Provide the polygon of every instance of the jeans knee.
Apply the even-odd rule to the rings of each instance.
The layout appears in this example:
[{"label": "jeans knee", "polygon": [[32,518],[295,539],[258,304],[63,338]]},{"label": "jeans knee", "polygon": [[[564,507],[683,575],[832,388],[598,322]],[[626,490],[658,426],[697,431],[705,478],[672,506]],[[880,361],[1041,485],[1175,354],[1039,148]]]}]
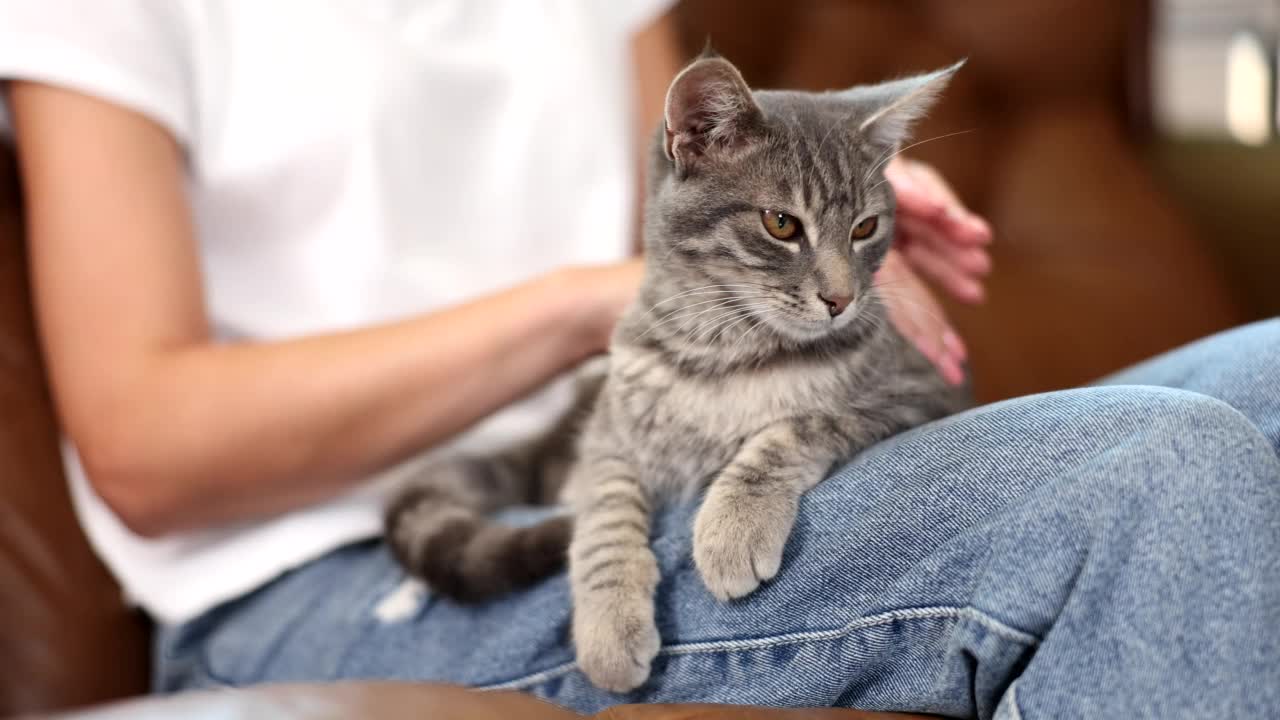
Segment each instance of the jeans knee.
[{"label": "jeans knee", "polygon": [[1265,357],[1275,358],[1280,356],[1280,317],[1256,322],[1242,327],[1235,331],[1246,350],[1257,353]]},{"label": "jeans knee", "polygon": [[1199,393],[1175,388],[1153,388],[1134,388],[1142,397],[1140,401],[1150,402],[1165,411],[1173,424],[1201,425],[1226,432],[1244,432],[1249,424],[1248,420],[1230,405],[1219,399]]},{"label": "jeans knee", "polygon": [[1131,395],[1137,432],[1143,436],[1153,460],[1159,456],[1169,458],[1173,464],[1160,477],[1158,492],[1170,492],[1170,483],[1176,486],[1179,493],[1258,492],[1273,494],[1280,492],[1280,463],[1268,439],[1252,420],[1235,407],[1219,399],[1190,391],[1152,387],[1131,387],[1124,390]]},{"label": "jeans knee", "polygon": [[1274,388],[1280,381],[1280,317],[1253,323],[1225,333],[1222,345],[1222,354],[1213,359],[1220,362],[1228,362],[1247,370],[1253,377],[1253,384],[1261,390]]},{"label": "jeans knee", "polygon": [[1131,489],[1145,484],[1130,481],[1146,476],[1151,492],[1169,493],[1172,485],[1189,484],[1185,492],[1196,493],[1215,488],[1225,489],[1247,483],[1280,490],[1280,460],[1256,423],[1231,404],[1205,394],[1159,386],[1121,385],[1083,388],[1013,401],[1000,407],[982,423],[999,428],[989,436],[1038,433],[1037,441],[1020,447],[1019,452],[1058,454],[1058,471],[1121,448],[1127,462],[1102,472],[1104,482],[1118,481]]}]

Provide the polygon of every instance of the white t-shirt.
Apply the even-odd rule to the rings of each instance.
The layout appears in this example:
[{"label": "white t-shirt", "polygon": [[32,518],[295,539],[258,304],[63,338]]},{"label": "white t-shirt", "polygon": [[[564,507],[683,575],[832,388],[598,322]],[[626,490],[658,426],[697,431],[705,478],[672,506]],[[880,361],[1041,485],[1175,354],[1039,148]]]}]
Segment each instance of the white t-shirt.
[{"label": "white t-shirt", "polygon": [[[272,340],[364,326],[436,309],[504,288],[565,264],[615,261],[628,253],[633,194],[628,36],[662,11],[666,0],[0,0],[0,78],[25,78],[69,87],[144,113],[171,131],[185,149],[210,319],[220,339]],[[91,541],[131,598],[164,623],[184,621],[341,545],[379,534],[382,504],[404,465],[332,501],[258,523],[149,540],[132,534],[93,492],[71,447],[64,453],[77,511]],[[478,449],[495,448],[538,429],[564,404],[564,388],[554,388],[496,415],[458,441]]]}]

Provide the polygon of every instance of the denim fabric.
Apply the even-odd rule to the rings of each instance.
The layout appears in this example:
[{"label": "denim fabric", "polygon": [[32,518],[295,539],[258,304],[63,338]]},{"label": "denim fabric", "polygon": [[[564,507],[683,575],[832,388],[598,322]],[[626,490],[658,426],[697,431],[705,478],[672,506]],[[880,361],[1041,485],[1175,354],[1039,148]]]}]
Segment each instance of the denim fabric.
[{"label": "denim fabric", "polygon": [[350,546],[286,575],[263,589],[159,635],[157,685],[160,690],[267,682],[370,678],[422,679],[494,688],[519,688],[580,710],[593,711],[619,702],[702,701],[776,705],[835,705],[989,718],[1267,717],[1280,705],[1280,323],[1272,320],[1209,339],[1091,387],[1001,402],[914,430],[868,450],[806,496],[778,577],[744,600],[720,604],[704,589],[690,558],[690,507],[674,508],[657,519],[653,544],[663,573],[656,608],[664,645],[647,684],[627,697],[597,691],[573,665],[567,583],[559,576],[523,593],[480,607],[457,606],[407,581],[378,541]]}]

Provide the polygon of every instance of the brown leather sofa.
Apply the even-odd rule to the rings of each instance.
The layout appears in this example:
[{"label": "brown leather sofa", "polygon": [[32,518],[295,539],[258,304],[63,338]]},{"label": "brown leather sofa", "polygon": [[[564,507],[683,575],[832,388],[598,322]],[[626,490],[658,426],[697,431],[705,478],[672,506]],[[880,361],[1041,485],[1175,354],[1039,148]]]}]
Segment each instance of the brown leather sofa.
[{"label": "brown leather sofa", "polygon": [[[525,695],[512,692],[480,693],[457,687],[401,683],[372,682],[319,685],[281,685],[237,691],[192,692],[160,699],[129,701],[72,713],[45,716],[44,720],[204,720],[404,720],[576,720],[583,716]],[[654,704],[648,705],[615,706],[593,717],[616,720],[928,720],[920,716],[831,709],[773,709],[743,706]]]},{"label": "brown leather sofa", "polygon": [[[1195,337],[1235,324],[1246,317],[1218,273],[1212,253],[1163,191],[1141,156],[1145,131],[1142,61],[1148,16],[1141,0],[1076,0],[963,3],[952,0],[884,0],[777,3],[770,0],[686,0],[678,15],[691,50],[710,36],[719,50],[740,64],[753,85],[813,88],[837,87],[971,58],[942,107],[920,128],[921,139],[971,128],[974,132],[920,146],[911,152],[940,166],[970,204],[990,216],[998,234],[989,304],[981,308],[951,308],[971,348],[980,395],[992,399],[1077,384]],[[58,456],[56,426],[32,321],[17,185],[10,151],[0,149],[0,716],[48,711],[143,693],[147,685],[147,622],[124,606],[117,587],[92,553],[72,514]],[[404,708],[470,717],[533,716],[529,699],[398,685],[279,689],[236,699],[244,717],[288,717],[289,698],[324,697],[335,708],[363,708],[329,716],[381,717],[368,708]],[[611,716],[712,717],[733,717],[730,709],[652,707],[611,711]],[[169,705],[169,716],[188,716]]]}]

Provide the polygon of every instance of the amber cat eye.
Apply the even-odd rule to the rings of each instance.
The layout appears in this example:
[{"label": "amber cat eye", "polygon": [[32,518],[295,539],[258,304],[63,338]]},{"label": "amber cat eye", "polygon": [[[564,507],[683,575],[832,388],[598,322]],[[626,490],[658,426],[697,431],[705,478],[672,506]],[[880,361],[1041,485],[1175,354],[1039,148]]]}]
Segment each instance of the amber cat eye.
[{"label": "amber cat eye", "polygon": [[765,210],[762,214],[762,221],[765,228],[772,237],[779,240],[793,240],[800,230],[800,223],[795,217],[780,212]]},{"label": "amber cat eye", "polygon": [[851,235],[853,241],[864,240],[872,236],[875,232],[878,226],[878,219],[875,215],[865,219],[853,227]]}]

